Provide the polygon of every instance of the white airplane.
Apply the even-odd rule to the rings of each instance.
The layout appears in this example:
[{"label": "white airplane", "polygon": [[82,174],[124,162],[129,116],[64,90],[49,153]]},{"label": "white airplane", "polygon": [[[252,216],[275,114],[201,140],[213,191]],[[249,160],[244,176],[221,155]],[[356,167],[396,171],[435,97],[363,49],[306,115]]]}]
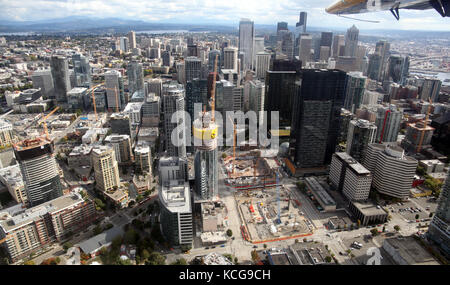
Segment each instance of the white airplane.
[{"label": "white airplane", "polygon": [[450,17],[450,0],[339,0],[326,9],[327,13],[341,16],[342,15],[358,14],[370,12],[385,11],[390,10],[396,19],[400,20],[399,9],[423,10],[434,9],[443,17]]}]

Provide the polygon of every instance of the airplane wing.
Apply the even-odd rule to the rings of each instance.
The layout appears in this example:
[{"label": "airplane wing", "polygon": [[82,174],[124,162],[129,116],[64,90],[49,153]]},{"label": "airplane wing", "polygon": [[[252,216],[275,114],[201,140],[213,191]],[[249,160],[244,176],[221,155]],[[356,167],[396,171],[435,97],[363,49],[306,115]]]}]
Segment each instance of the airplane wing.
[{"label": "airplane wing", "polygon": [[399,20],[399,9],[421,10],[434,9],[443,17],[450,17],[450,0],[339,0],[326,9],[327,13],[339,15],[358,14],[370,12],[385,11],[390,10],[395,17]]}]

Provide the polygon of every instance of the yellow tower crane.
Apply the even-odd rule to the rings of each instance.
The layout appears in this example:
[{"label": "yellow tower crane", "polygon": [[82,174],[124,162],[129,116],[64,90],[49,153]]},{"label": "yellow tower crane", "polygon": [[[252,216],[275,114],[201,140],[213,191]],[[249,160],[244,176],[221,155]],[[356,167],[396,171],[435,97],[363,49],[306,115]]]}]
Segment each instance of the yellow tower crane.
[{"label": "yellow tower crane", "polygon": [[44,132],[47,139],[48,140],[50,140],[47,126],[46,120],[58,110],[59,110],[60,107],[57,106],[56,108],[51,111],[51,112],[41,119],[41,124],[43,124]]}]

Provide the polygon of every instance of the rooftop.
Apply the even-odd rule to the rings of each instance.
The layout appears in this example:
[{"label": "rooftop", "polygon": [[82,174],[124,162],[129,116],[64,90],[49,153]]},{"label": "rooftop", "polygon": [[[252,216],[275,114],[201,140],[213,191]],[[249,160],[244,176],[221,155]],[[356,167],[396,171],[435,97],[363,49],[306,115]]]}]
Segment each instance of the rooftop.
[{"label": "rooftop", "polygon": [[114,227],[102,233],[82,242],[79,244],[80,248],[84,253],[89,254],[94,252],[104,246],[108,246],[116,237],[121,236],[122,236],[124,232],[123,233],[122,227],[118,226],[120,227]]},{"label": "rooftop", "polygon": [[[384,240],[386,241],[383,242],[389,244],[402,259],[407,262],[408,265],[439,265],[439,263],[434,259],[432,255],[425,250],[413,237],[395,237]],[[385,247],[385,244],[382,246]]]},{"label": "rooftop", "polygon": [[333,198],[329,195],[321,184],[313,177],[306,177],[305,180],[307,184],[311,189],[312,191],[318,195],[324,204],[329,205],[336,205],[336,203]]},{"label": "rooftop", "polygon": [[387,215],[387,213],[380,207],[381,208],[377,208],[377,205],[372,202],[368,200],[369,201],[352,201],[351,203],[362,213],[366,216],[383,215]]}]

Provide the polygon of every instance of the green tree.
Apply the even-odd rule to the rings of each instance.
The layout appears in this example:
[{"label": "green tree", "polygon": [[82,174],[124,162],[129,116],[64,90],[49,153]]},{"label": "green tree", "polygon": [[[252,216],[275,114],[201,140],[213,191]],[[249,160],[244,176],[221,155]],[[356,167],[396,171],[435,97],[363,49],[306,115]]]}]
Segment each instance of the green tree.
[{"label": "green tree", "polygon": [[147,261],[144,263],[147,265],[165,265],[165,258],[160,254],[156,252],[152,252],[149,257]]},{"label": "green tree", "polygon": [[416,220],[419,219],[420,215],[419,217],[419,214],[416,214],[415,217]]},{"label": "green tree", "polygon": [[430,219],[433,215],[433,213],[430,213],[429,215]]},{"label": "green tree", "polygon": [[183,258],[179,258],[181,259],[177,259],[174,263],[173,261],[170,265],[188,265],[187,261]]},{"label": "green tree", "polygon": [[394,229],[397,233],[398,232],[400,231],[400,226],[396,225],[395,224]]},{"label": "green tree", "polygon": [[233,234],[231,229],[228,229],[226,232],[226,233],[228,237],[232,237]]},{"label": "green tree", "polygon": [[263,244],[264,249],[268,248],[267,247],[267,244]]},{"label": "green tree", "polygon": [[24,264],[25,265],[35,265],[35,262],[32,260],[27,260],[29,261],[25,261]]},{"label": "green tree", "polygon": [[370,231],[373,237],[374,236],[378,235],[378,230],[379,229],[375,228],[371,230]]},{"label": "green tree", "polygon": [[63,248],[66,253],[70,247],[71,248],[73,245],[71,244],[73,243],[67,242],[63,244]]},{"label": "green tree", "polygon": [[326,262],[329,263],[332,261],[332,257],[330,256],[326,256],[325,259]]},{"label": "green tree", "polygon": [[93,230],[93,235],[95,236],[103,232],[103,230],[101,226],[99,225],[97,225]]}]

